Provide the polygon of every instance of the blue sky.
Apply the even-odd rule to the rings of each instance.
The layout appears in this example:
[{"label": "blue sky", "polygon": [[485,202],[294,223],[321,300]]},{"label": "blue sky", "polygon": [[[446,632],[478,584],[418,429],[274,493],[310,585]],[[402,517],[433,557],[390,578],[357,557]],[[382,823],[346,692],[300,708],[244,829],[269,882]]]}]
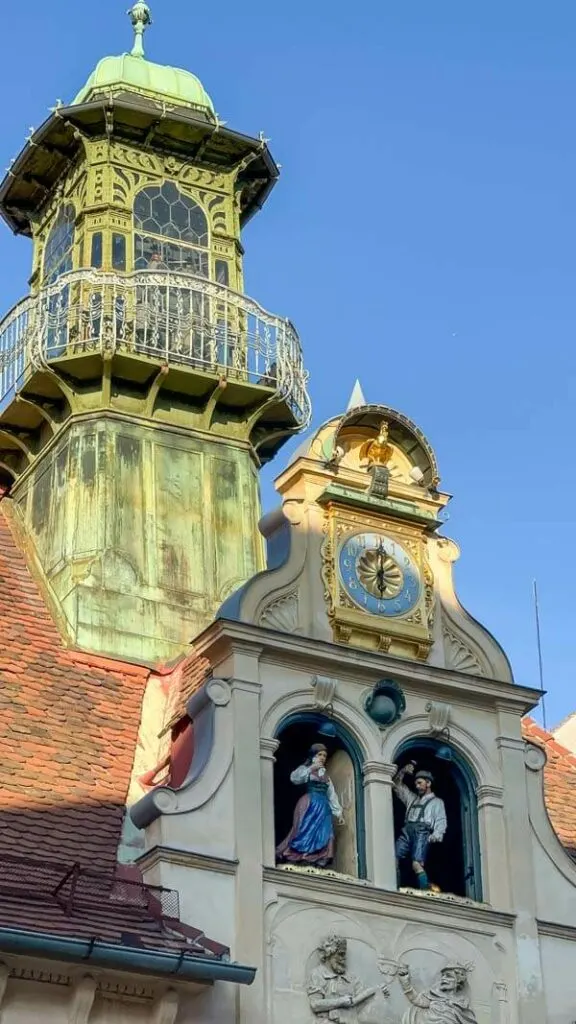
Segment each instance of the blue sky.
[{"label": "blue sky", "polygon": [[[576,9],[574,2],[382,0],[342,6],[325,2],[192,4],[183,0],[156,0],[146,54],[153,60],[183,66],[198,73],[228,125],[254,135],[263,128],[283,169],[280,182],[265,209],[245,230],[247,291],[272,311],[291,317],[300,331],[310,371],[315,424],[343,410],[357,375],[369,401],[392,405],[416,421],[436,449],[444,488],[454,495],[446,531],[462,548],[456,579],[463,604],[492,630],[509,652],[518,682],[538,685],[531,580],[539,583],[549,725],[576,708],[573,664],[576,623],[574,531],[576,482],[573,466],[575,355]],[[70,100],[101,56],[130,47],[127,0],[101,0],[97,5],[60,0],[29,0],[3,10],[0,91],[4,98],[0,156],[3,167],[20,149],[29,126],[38,126],[56,99]],[[5,309],[25,292],[30,258],[28,242],[0,229],[0,307]],[[265,504],[272,502],[269,469],[264,474]],[[287,448],[273,467],[280,471]]]}]

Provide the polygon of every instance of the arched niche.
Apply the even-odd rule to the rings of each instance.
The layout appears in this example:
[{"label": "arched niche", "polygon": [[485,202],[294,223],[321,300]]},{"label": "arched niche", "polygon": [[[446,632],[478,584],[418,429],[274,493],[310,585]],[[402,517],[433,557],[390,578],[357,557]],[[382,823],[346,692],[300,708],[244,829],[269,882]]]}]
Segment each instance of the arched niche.
[{"label": "arched niche", "polygon": [[343,809],[345,825],[335,825],[335,857],[329,869],[355,877],[366,878],[365,826],[362,775],[362,759],[359,747],[346,728],[334,719],[315,712],[296,712],[283,719],[276,731],[275,738],[280,742],[275,756],[274,779],[274,814],[276,847],[286,838],[292,826],[296,804],[305,791],[305,787],[292,784],[289,778],[294,769],[304,764],[311,746],[322,742],[328,749],[327,770]]},{"label": "arched niche", "polygon": [[[399,769],[414,760],[418,769],[431,772],[434,777],[433,792],[445,802],[448,825],[443,843],[429,845],[427,871],[430,881],[444,892],[482,901],[482,871],[478,824],[477,783],[474,773],[465,758],[448,742],[428,737],[412,737],[402,743],[393,758]],[[394,800],[394,821],[395,839],[399,837],[405,818],[405,807],[395,795]],[[400,885],[416,885],[409,861],[401,866]]]}]

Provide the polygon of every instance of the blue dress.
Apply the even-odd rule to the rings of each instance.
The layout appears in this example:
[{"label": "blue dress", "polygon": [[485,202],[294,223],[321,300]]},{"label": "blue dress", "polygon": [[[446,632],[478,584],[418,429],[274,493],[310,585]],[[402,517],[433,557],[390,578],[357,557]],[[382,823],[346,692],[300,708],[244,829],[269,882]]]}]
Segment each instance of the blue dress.
[{"label": "blue dress", "polygon": [[292,863],[303,863],[325,868],[334,858],[334,836],[333,815],[341,816],[341,809],[332,784],[326,773],[318,774],[309,766],[303,766],[292,772],[291,781],[297,785],[306,784],[306,792],[298,801],[295,808],[292,827],[288,835],[276,850],[277,860]]}]

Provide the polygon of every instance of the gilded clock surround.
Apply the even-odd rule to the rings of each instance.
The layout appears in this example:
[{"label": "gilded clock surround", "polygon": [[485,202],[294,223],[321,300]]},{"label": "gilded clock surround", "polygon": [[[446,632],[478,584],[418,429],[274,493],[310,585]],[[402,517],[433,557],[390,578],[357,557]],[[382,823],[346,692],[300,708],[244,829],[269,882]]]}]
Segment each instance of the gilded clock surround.
[{"label": "gilded clock surround", "polygon": [[[426,661],[432,644],[432,632],[434,617],[433,575],[426,556],[426,539],[422,528],[350,509],[331,500],[324,509],[324,537],[322,545],[323,578],[329,618],[336,642],[357,646]],[[359,532],[382,533],[405,548],[418,569],[421,585],[417,602],[408,614],[392,618],[385,618],[362,609],[347,594],[338,570],[339,553],[347,538]]]}]

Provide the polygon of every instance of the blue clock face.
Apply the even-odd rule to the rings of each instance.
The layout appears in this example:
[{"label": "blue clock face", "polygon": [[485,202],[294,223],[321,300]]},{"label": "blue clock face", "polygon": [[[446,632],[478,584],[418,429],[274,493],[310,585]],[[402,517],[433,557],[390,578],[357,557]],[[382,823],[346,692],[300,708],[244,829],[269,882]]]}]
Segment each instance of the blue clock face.
[{"label": "blue clock face", "polygon": [[339,552],[339,568],[341,581],[350,599],[360,608],[374,615],[392,617],[406,615],[416,604],[420,594],[420,579],[416,564],[406,550],[396,541],[380,533],[357,533],[346,538]]}]

